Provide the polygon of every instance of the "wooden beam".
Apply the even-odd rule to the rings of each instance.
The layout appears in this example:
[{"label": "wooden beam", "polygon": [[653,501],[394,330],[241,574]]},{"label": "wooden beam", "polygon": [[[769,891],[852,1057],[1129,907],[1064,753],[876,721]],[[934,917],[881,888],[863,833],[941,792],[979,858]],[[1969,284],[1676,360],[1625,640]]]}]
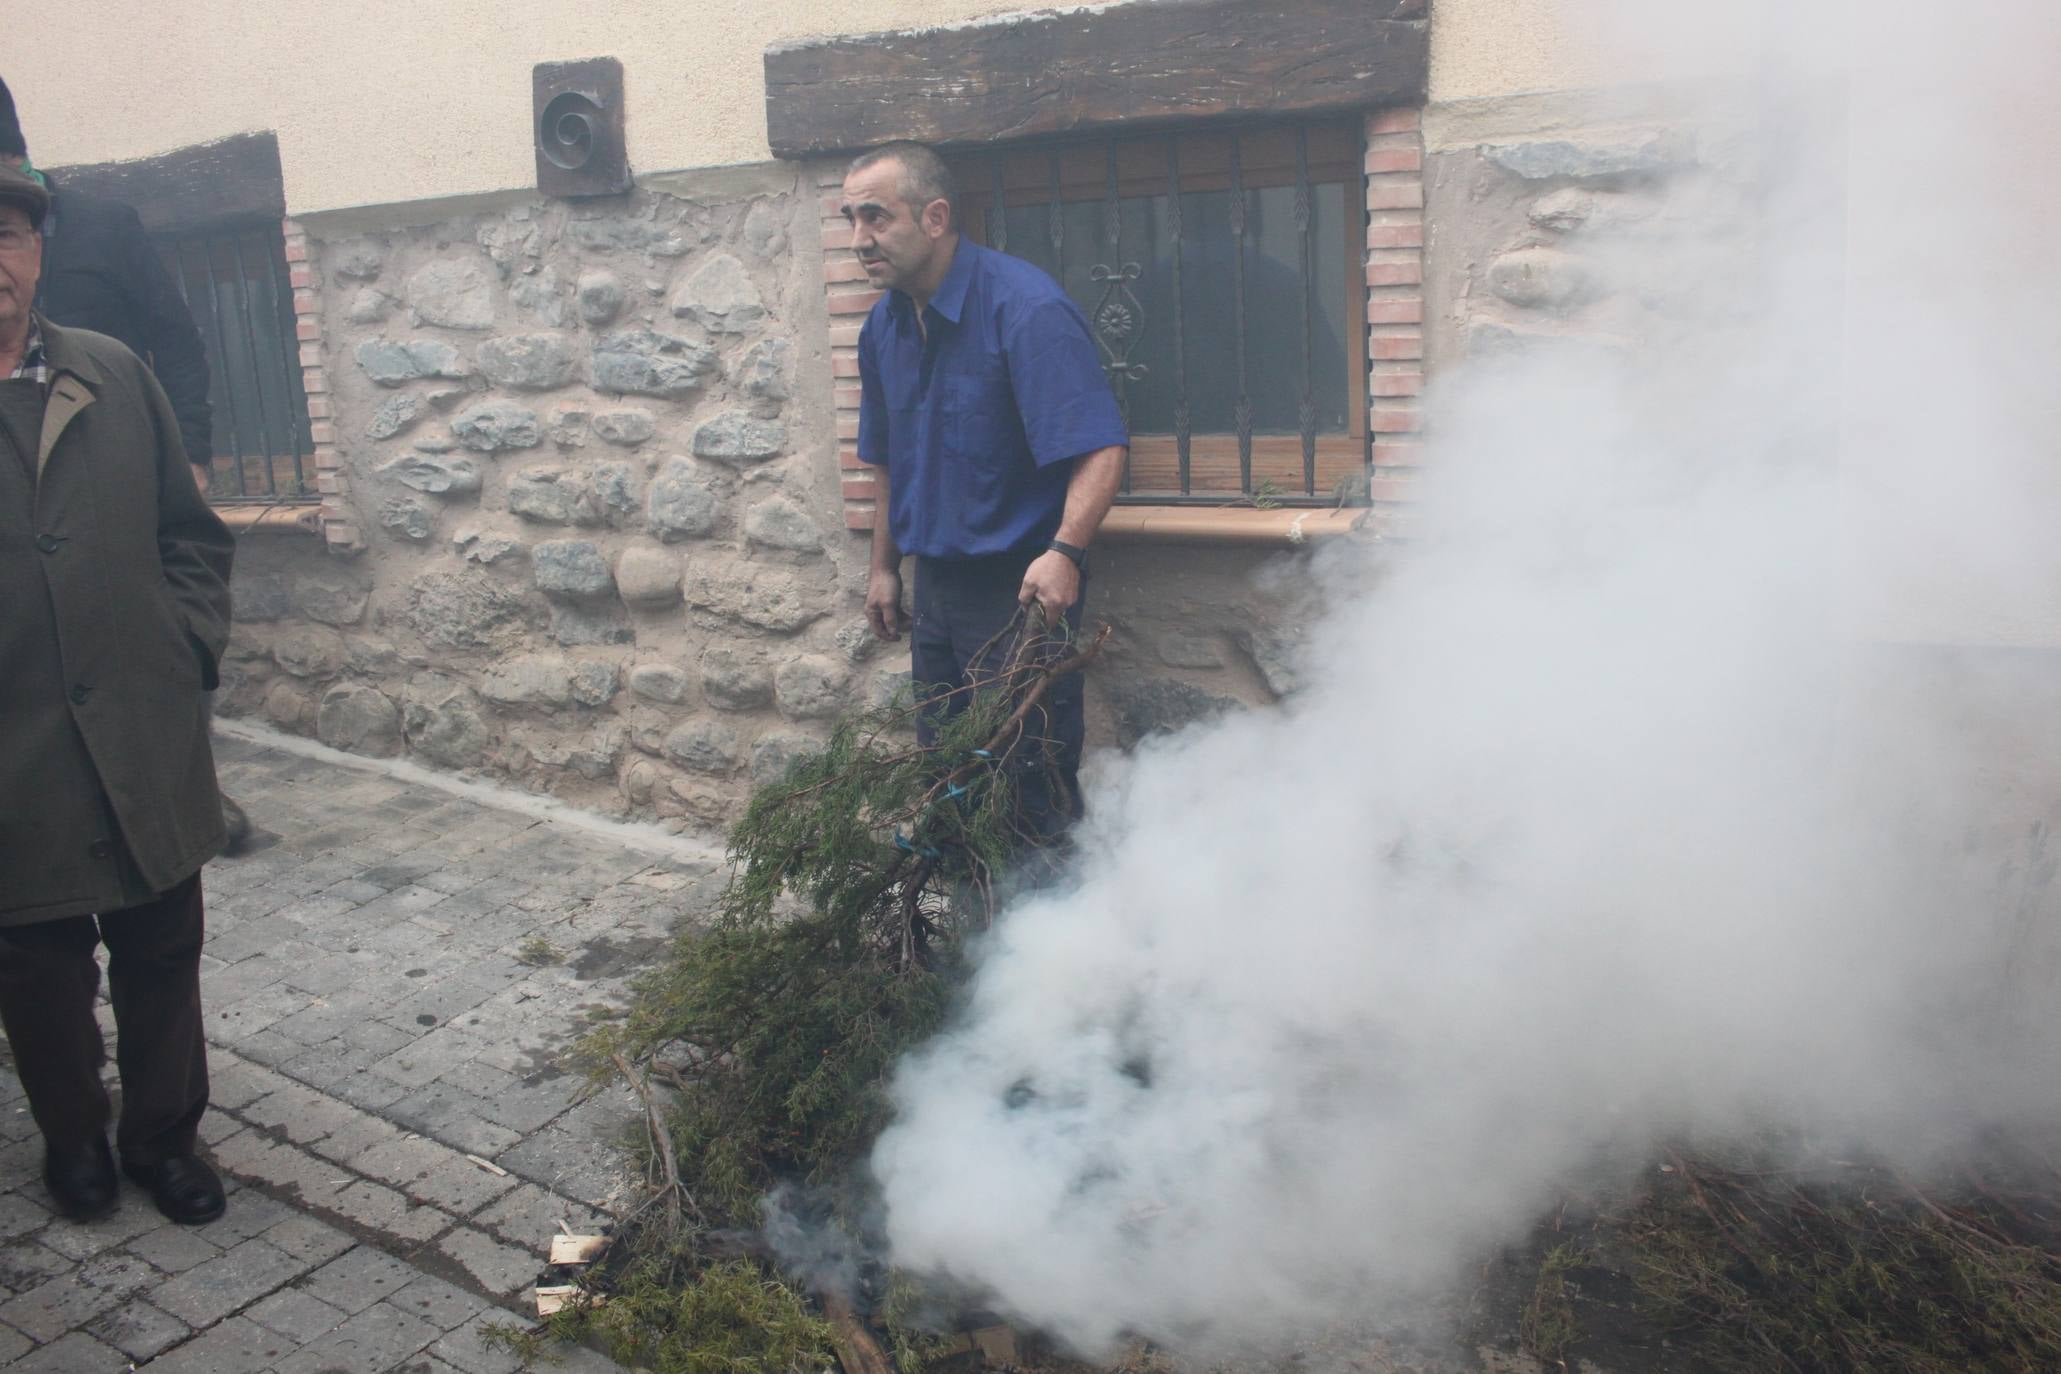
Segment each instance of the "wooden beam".
[{"label": "wooden beam", "polygon": [[1422,103],[1428,71],[1426,0],[1136,0],[1100,9],[1071,13],[1040,12],[959,27],[848,36],[772,46],[765,55],[769,145],[777,157],[798,158],[850,151],[897,139],[965,146],[1012,138],[1221,117],[1261,117]]},{"label": "wooden beam", "polygon": [[237,135],[143,159],[46,169],[57,186],[126,203],[136,209],[148,233],[177,234],[263,221],[276,224],[286,216],[278,141],[272,132]]}]

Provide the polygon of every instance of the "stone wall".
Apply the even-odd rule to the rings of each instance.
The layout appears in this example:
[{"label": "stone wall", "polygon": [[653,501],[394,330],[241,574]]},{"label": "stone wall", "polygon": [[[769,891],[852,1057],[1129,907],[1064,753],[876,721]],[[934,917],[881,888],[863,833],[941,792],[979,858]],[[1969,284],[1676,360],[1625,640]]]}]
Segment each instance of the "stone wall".
[{"label": "stone wall", "polygon": [[[726,824],[754,782],[776,774],[850,706],[887,699],[907,679],[907,644],[876,645],[861,612],[868,536],[845,528],[816,169],[770,166],[655,179],[624,200],[584,204],[513,198],[424,225],[382,224],[379,210],[306,221],[305,301],[313,311],[339,465],[334,496],[364,545],[354,556],[298,534],[254,533],[243,538],[235,583],[238,621],[218,705],[347,750],[500,777],[600,811],[699,825]],[[1298,592],[1261,592],[1266,565],[1298,556],[1214,547],[1118,546],[1098,548],[1093,613],[1118,631],[1091,683],[1091,740],[1113,744],[1285,692],[1303,608]]]},{"label": "stone wall", "polygon": [[842,536],[826,390],[796,385],[825,366],[820,286],[797,278],[791,242],[798,228],[814,248],[814,209],[788,169],[767,168],[591,205],[523,200],[417,227],[306,224],[345,492],[366,548],[345,560],[290,535],[245,538],[236,583],[239,622],[225,678],[224,714],[254,713],[342,748],[512,776],[599,809],[721,821],[747,779],[776,769],[847,705],[886,688],[855,609],[864,553]]}]

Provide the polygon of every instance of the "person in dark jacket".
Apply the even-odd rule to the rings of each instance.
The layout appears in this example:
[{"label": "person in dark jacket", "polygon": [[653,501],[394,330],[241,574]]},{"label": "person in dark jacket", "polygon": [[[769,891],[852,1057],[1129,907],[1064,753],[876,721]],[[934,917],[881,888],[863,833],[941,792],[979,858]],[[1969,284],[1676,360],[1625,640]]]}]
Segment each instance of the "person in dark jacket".
[{"label": "person in dark jacket", "polygon": [[78,1220],[105,1214],[118,1203],[118,1183],[106,1131],[112,1108],[99,1072],[106,1055],[93,1010],[100,975],[95,946],[106,944],[123,1104],[115,1136],[123,1168],[175,1223],[204,1223],[224,1211],[222,1183],[194,1151],[209,1093],[198,973],[205,921],[199,870],[225,840],[204,704],[229,634],[232,536],[198,492],[169,400],[145,363],[113,338],[56,325],[33,310],[48,192],[13,168],[0,166],[0,588],[0,872],[0,1018],[45,1149],[44,1177],[59,1210]]},{"label": "person in dark jacket", "polygon": [[[42,184],[52,199],[43,227],[44,258],[35,307],[45,318],[66,327],[86,329],[112,337],[149,363],[173,408],[197,485],[206,493],[213,454],[209,366],[203,341],[185,300],[158,255],[133,207],[64,188],[29,163],[25,141],[11,93],[0,79],[0,164],[11,166]],[[251,827],[240,806],[224,797],[232,853],[250,836]]]}]

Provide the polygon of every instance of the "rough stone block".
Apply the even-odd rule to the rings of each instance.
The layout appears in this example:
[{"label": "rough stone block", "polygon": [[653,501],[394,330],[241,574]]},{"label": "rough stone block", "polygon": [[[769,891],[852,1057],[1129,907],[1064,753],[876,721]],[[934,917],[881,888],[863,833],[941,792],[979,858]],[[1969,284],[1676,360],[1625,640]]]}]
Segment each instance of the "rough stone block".
[{"label": "rough stone block", "polygon": [[530,706],[566,706],[572,702],[573,673],[566,660],[555,655],[524,655],[492,663],[479,679],[479,695],[498,704]]},{"label": "rough stone block", "polygon": [[484,452],[495,452],[510,449],[536,447],[542,440],[542,432],[536,413],[528,408],[508,401],[489,401],[472,406],[459,413],[452,423],[453,434],[465,447]]},{"label": "rough stone block", "polygon": [[709,563],[690,567],[684,587],[685,600],[695,608],[773,632],[792,633],[827,613],[826,596],[809,592],[793,575],[758,566]]},{"label": "rough stone block", "polygon": [[661,475],[651,483],[648,496],[647,522],[650,532],[667,543],[708,535],[713,532],[720,516],[721,500],[716,491],[700,477],[693,464],[676,458],[668,463]]},{"label": "rough stone block", "polygon": [[711,333],[743,333],[762,325],[767,314],[758,291],[742,263],[729,254],[714,254],[688,278],[671,303],[673,315],[692,318]]},{"label": "rough stone block", "polygon": [[418,497],[398,496],[384,499],[377,512],[378,524],[403,538],[417,542],[427,541],[435,532],[436,508]]},{"label": "rough stone block", "polygon": [[466,561],[487,565],[493,565],[509,559],[522,556],[527,551],[516,540],[476,528],[460,529],[453,537],[452,543]]},{"label": "rough stone block", "polygon": [[591,363],[594,387],[603,391],[677,398],[693,392],[716,364],[715,351],[705,343],[648,330],[629,330],[606,335],[594,347]]},{"label": "rough stone block", "polygon": [[368,685],[347,683],[334,686],[322,696],[317,715],[317,738],[326,745],[351,752],[382,756],[398,752],[401,739],[400,714],[393,701],[383,693]]},{"label": "rough stone block", "polygon": [[549,596],[577,599],[592,599],[607,596],[615,590],[613,574],[597,544],[584,540],[545,541],[532,547],[531,560],[535,585]]},{"label": "rough stone block", "polygon": [[576,307],[581,320],[589,326],[598,327],[611,322],[621,310],[624,300],[624,289],[615,274],[605,271],[592,271],[581,274],[576,284]]},{"label": "rough stone block", "polygon": [[787,441],[786,426],[779,421],[759,418],[742,411],[728,411],[696,427],[691,448],[695,455],[739,468],[757,464],[778,456],[785,450]]},{"label": "rough stone block", "polygon": [[670,704],[679,704],[685,700],[688,692],[688,678],[682,670],[671,664],[647,663],[634,666],[627,677],[630,690],[639,697]]},{"label": "rough stone block", "polygon": [[521,518],[538,523],[560,525],[591,522],[592,514],[587,492],[575,473],[560,468],[527,468],[509,480],[506,491],[507,510]]},{"label": "rough stone block", "polygon": [[459,680],[432,671],[412,678],[405,688],[402,711],[402,727],[409,749],[442,766],[456,768],[475,766],[482,762],[493,738],[475,707],[471,691]]},{"label": "rough stone block", "polygon": [[296,625],[280,632],[273,640],[273,658],[282,670],[296,677],[319,678],[332,676],[341,671],[347,658],[343,639],[335,630],[318,626]]},{"label": "rough stone block", "polygon": [[617,667],[612,663],[596,660],[580,660],[574,664],[572,674],[572,693],[574,701],[582,706],[597,707],[603,705],[613,698],[618,689],[619,675]]},{"label": "rough stone block", "polygon": [[648,411],[636,409],[616,409],[599,413],[592,418],[592,430],[606,442],[627,447],[638,445],[651,438],[655,431],[655,421]]},{"label": "rough stone block", "polygon": [[700,662],[702,689],[708,702],[719,709],[740,711],[757,709],[769,703],[773,696],[773,683],[769,671],[761,661],[736,649],[719,645],[705,651]]},{"label": "rough stone block", "polygon": [[776,403],[786,401],[790,395],[793,346],[787,339],[767,339],[754,344],[741,358],[734,373],[733,382],[741,393],[753,398]]},{"label": "rough stone block", "polygon": [[469,372],[456,348],[440,340],[391,341],[383,338],[361,342],[354,351],[354,357],[369,379],[381,386],[393,387],[420,378],[465,378]]},{"label": "rough stone block", "polygon": [[406,296],[417,324],[482,332],[494,324],[494,299],[487,272],[476,262],[445,260],[427,264],[408,277]]},{"label": "rough stone block", "polygon": [[416,491],[437,495],[461,495],[479,491],[482,484],[481,473],[476,461],[465,457],[447,458],[418,452],[400,456],[380,466],[376,472]]},{"label": "rough stone block", "polygon": [[614,572],[618,591],[625,603],[644,609],[658,609],[677,604],[681,598],[681,568],[677,559],[659,549],[634,545],[619,555]]},{"label": "rough stone block", "polygon": [[577,359],[572,342],[566,335],[554,331],[499,337],[483,342],[476,352],[476,364],[482,375],[495,384],[521,390],[542,391],[565,385],[574,379],[577,369]]},{"label": "rough stone block", "polygon": [[735,732],[728,727],[713,721],[694,721],[679,726],[665,737],[663,747],[665,755],[675,763],[696,772],[716,774],[726,773],[735,768],[740,745]]},{"label": "rough stone block", "polygon": [[795,763],[820,751],[820,742],[808,736],[785,732],[762,736],[753,747],[751,762],[751,776],[755,785],[762,786],[777,782],[784,778]]},{"label": "rough stone block", "polygon": [[795,504],[781,496],[773,496],[749,509],[743,521],[747,540],[752,545],[803,554],[820,553],[823,547],[821,533],[815,523]]},{"label": "rough stone block", "polygon": [[793,659],[781,665],[774,676],[775,698],[782,715],[790,719],[822,719],[836,716],[843,709],[849,696],[850,676],[846,664],[827,656],[808,655]]},{"label": "rough stone block", "polygon": [[425,403],[421,397],[412,393],[403,393],[385,399],[375,409],[365,428],[366,438],[374,440],[385,440],[403,432],[414,423],[424,411]]}]

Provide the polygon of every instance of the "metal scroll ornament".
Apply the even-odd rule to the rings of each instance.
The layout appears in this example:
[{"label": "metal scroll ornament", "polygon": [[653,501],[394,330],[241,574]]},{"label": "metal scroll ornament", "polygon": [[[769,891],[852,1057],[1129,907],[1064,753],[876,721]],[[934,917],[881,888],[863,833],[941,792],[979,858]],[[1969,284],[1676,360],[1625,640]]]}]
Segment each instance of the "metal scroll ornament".
[{"label": "metal scroll ornament", "polygon": [[603,115],[599,104],[583,92],[565,90],[548,102],[539,121],[538,150],[554,167],[570,172],[584,169],[593,160],[597,138],[603,131]]},{"label": "metal scroll ornament", "polygon": [[1125,383],[1140,382],[1147,374],[1147,367],[1130,358],[1143,334],[1144,307],[1129,285],[1142,277],[1142,268],[1137,262],[1125,262],[1113,268],[1098,263],[1090,267],[1090,281],[1102,286],[1102,293],[1091,318],[1097,341],[1105,356],[1105,371],[1121,399]]}]

